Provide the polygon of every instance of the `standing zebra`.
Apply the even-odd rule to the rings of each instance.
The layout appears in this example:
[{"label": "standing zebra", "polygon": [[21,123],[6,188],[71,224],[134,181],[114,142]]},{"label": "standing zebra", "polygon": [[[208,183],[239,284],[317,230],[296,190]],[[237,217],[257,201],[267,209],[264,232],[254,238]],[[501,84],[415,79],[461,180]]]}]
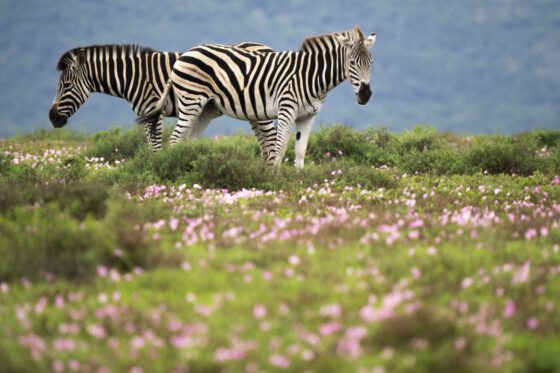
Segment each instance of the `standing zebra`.
[{"label": "standing zebra", "polygon": [[[191,49],[182,55],[174,66],[171,77],[179,119],[171,139],[172,144],[189,131],[208,104],[216,105],[219,111],[235,118],[254,121],[278,119],[276,139],[267,156],[267,164],[278,167],[285,154],[290,132],[294,121],[297,129],[295,151],[297,168],[303,168],[308,139],[314,119],[329,91],[345,80],[349,80],[357,96],[357,102],[362,105],[366,104],[372,95],[369,84],[371,72],[372,57],[369,50],[375,42],[374,32],[366,38],[359,27],[347,31],[305,38],[300,51],[263,53],[222,45],[202,45]],[[158,110],[164,105],[159,105],[154,112],[148,113],[145,118],[157,116]]]},{"label": "standing zebra", "polygon": [[[122,98],[128,101],[137,115],[141,115],[153,109],[165,90],[166,84],[170,77],[173,65],[181,54],[173,52],[160,52],[135,45],[102,45],[71,49],[63,54],[56,67],[61,73],[58,81],[57,90],[49,115],[50,120],[54,127],[59,128],[65,125],[69,117],[73,115],[86,100],[92,92],[99,92]],[[169,91],[159,117],[145,126],[148,144],[154,150],[160,149],[162,144],[162,124],[164,116],[177,117],[173,90]],[[209,106],[204,112],[204,116],[195,126],[195,135],[201,134],[211,119],[221,115],[214,106]],[[259,123],[251,122],[253,129],[258,136],[259,143],[263,143],[262,136],[274,127],[270,121]],[[237,44],[237,48],[252,51],[272,52],[273,50],[263,45],[251,43]]]}]

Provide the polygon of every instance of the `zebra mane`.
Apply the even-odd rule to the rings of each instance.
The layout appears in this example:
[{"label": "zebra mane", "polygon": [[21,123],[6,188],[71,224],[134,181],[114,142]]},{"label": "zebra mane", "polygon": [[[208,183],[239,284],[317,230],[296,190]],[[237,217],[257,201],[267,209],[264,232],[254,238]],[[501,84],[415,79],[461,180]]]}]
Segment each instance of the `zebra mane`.
[{"label": "zebra mane", "polygon": [[317,44],[318,41],[323,40],[334,40],[335,33],[336,34],[344,35],[348,37],[352,40],[363,40],[364,35],[358,26],[355,26],[354,28],[345,31],[325,34],[307,37],[303,40],[299,51],[314,51],[313,46]]},{"label": "zebra mane", "polygon": [[67,51],[61,56],[57,64],[57,70],[62,71],[72,64],[76,55],[78,54],[80,50],[88,50],[97,49],[110,48],[113,53],[115,52],[119,54],[123,51],[128,55],[133,55],[135,56],[148,54],[152,53],[157,52],[151,48],[142,46],[135,44],[107,44],[105,45],[95,45],[83,47],[74,48]]}]

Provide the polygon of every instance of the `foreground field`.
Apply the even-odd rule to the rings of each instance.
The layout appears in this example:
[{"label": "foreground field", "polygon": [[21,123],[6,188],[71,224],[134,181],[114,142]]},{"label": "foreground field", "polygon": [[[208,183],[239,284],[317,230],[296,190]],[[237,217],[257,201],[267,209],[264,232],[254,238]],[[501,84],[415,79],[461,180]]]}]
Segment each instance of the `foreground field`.
[{"label": "foreground field", "polygon": [[424,128],[396,135],[380,129],[359,132],[336,126],[313,134],[305,170],[297,173],[291,165],[272,175],[260,163],[254,138],[240,136],[195,141],[154,155],[144,149],[141,131],[109,131],[90,138],[68,132],[39,133],[2,141],[0,193],[0,371],[182,372],[245,371],[389,372],[408,371],[518,371],[551,372],[560,370],[560,229],[560,132],[535,132],[515,137],[459,137]]}]

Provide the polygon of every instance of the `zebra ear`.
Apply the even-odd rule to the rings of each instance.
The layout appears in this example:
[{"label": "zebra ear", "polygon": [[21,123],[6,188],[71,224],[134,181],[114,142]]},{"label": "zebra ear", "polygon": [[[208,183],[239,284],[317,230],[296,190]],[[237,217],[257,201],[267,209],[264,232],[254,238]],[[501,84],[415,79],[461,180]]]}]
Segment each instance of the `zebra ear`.
[{"label": "zebra ear", "polygon": [[341,44],[347,47],[351,47],[353,44],[352,40],[345,34],[337,33],[335,33],[334,36],[337,41]]},{"label": "zebra ear", "polygon": [[370,48],[375,44],[376,39],[376,35],[375,33],[371,33],[364,41],[364,43],[365,47],[369,49]]},{"label": "zebra ear", "polygon": [[84,65],[86,60],[86,56],[85,49],[81,48],[77,51],[75,58],[74,59],[74,63],[75,67],[79,67]]}]

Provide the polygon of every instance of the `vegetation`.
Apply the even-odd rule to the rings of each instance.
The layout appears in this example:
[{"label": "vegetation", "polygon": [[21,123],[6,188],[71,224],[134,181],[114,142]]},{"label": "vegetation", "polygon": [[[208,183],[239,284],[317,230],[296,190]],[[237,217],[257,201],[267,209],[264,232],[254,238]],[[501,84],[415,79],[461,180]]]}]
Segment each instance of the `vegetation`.
[{"label": "vegetation", "polygon": [[534,131],[514,136],[458,136],[424,127],[396,134],[379,127],[357,132],[342,125],[313,132],[303,172],[293,168],[293,143],[282,170],[274,173],[262,166],[255,138],[240,135],[187,142],[154,154],[147,150],[142,129],[110,130],[89,137],[66,131],[43,131],[0,141],[0,371],[311,371],[523,371],[550,372],[560,370],[560,320],[556,302],[560,288],[560,131]]}]

